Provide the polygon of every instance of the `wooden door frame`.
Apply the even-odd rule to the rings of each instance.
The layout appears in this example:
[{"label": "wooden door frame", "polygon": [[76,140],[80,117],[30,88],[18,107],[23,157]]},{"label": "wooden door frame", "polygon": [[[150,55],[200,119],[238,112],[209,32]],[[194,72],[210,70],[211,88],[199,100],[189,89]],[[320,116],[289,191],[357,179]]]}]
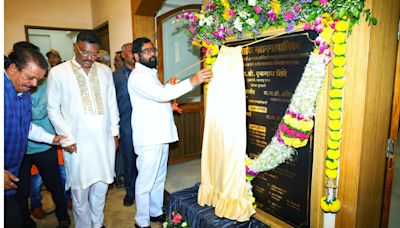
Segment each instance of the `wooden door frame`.
[{"label": "wooden door frame", "polygon": [[177,8],[163,14],[157,17],[156,24],[157,22],[157,39],[158,57],[159,55],[158,62],[158,75],[159,79],[163,84],[164,82],[164,70],[163,63],[164,65],[163,58],[163,40],[162,36],[163,32],[162,25],[163,21],[173,15],[183,11],[186,10],[194,9],[199,10],[201,9],[201,5],[197,4],[191,4],[193,5],[188,5]]},{"label": "wooden door frame", "polygon": [[398,134],[400,114],[400,41],[398,41],[396,66],[394,88],[392,104],[392,110],[390,126],[389,133],[389,139],[394,140],[393,151],[393,156],[387,157],[386,164],[384,191],[382,212],[381,219],[381,227],[388,227],[389,216],[392,191],[392,187],[394,175],[394,168],[396,157],[396,147],[398,139]]}]

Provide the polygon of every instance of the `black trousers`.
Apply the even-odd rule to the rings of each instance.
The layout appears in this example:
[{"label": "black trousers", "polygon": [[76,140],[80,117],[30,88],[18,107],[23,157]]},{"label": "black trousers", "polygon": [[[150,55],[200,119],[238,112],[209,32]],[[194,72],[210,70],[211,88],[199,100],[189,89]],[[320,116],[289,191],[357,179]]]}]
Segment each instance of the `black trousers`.
[{"label": "black trousers", "polygon": [[31,219],[28,204],[28,199],[30,191],[31,175],[31,168],[33,164],[37,167],[45,185],[50,192],[53,200],[56,206],[55,213],[58,221],[67,220],[69,219],[64,192],[64,187],[65,188],[62,184],[59,168],[57,154],[57,147],[53,147],[46,151],[34,154],[30,154],[25,156],[20,169],[18,188],[17,193],[17,197],[21,210],[24,224],[29,224]]},{"label": "black trousers", "polygon": [[13,196],[4,196],[4,210],[5,228],[22,228],[24,227],[22,223],[21,217],[22,217],[20,208],[17,199],[15,195],[11,195]]},{"label": "black trousers", "polygon": [[124,167],[124,185],[125,183],[126,194],[130,196],[131,197],[135,197],[135,184],[138,173],[137,167],[136,166],[136,162],[137,156],[135,153],[132,140],[132,131],[127,131],[121,128],[120,132],[120,136],[119,153],[121,153],[123,159]]}]

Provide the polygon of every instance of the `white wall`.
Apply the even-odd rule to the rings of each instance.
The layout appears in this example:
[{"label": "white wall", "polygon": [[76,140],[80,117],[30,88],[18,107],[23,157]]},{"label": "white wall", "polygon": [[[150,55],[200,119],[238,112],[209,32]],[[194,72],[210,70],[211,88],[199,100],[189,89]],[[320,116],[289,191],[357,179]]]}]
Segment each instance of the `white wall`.
[{"label": "white wall", "polygon": [[174,9],[178,8],[181,6],[185,5],[198,4],[202,4],[203,0],[166,0],[165,4],[164,5],[157,14],[156,16],[158,17],[159,16]]},{"label": "white wall", "polygon": [[112,61],[112,67],[114,67],[113,63],[115,52],[120,50],[122,45],[129,42],[133,42],[132,31],[132,26],[131,5],[130,0],[91,0],[92,4],[93,24],[93,28],[94,28],[108,21],[109,34],[110,48],[110,53]]},{"label": "white wall", "polygon": [[12,49],[12,45],[16,42],[26,40],[24,25],[51,27],[82,29],[91,29],[93,23],[92,21],[91,0],[70,0],[66,1],[46,0],[4,0],[4,49],[5,53]]},{"label": "white wall", "polygon": [[[73,44],[76,40],[77,32],[62,31],[54,30],[33,29],[29,31],[29,41],[36,45],[40,47],[41,51],[45,56],[49,49],[56,49],[60,53],[62,60],[67,60],[71,59],[74,55]],[[38,41],[32,39],[32,36],[39,36],[37,35],[44,36],[48,36],[48,43],[45,43]]]}]

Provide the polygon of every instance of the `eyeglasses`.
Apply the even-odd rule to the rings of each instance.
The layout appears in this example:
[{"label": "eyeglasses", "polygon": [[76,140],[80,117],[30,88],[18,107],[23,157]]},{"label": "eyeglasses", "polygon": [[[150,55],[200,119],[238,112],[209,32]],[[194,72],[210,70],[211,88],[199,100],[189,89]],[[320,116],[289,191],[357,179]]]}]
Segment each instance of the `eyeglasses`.
[{"label": "eyeglasses", "polygon": [[157,53],[157,48],[145,48],[147,49],[143,49],[142,52],[142,53],[146,54],[150,54],[151,52],[156,53]]},{"label": "eyeglasses", "polygon": [[85,57],[88,57],[89,55],[94,58],[98,58],[99,57],[99,53],[97,52],[91,52],[84,50],[82,51],[76,43],[75,44],[75,45],[80,54]]}]

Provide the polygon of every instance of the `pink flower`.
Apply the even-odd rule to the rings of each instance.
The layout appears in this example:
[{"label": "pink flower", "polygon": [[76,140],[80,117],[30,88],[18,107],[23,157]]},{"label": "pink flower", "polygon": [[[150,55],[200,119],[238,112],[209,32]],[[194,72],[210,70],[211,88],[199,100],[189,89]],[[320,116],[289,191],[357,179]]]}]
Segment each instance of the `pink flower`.
[{"label": "pink flower", "polygon": [[189,31],[193,34],[195,34],[195,28],[192,26],[190,26]]},{"label": "pink flower", "polygon": [[313,26],[309,23],[306,23],[304,26],[304,30],[310,30],[312,27]]},{"label": "pink flower", "polygon": [[190,19],[194,17],[192,16],[195,15],[191,12],[186,12],[183,14],[183,18],[184,16],[186,19]]},{"label": "pink flower", "polygon": [[315,25],[317,25],[321,24],[322,20],[322,18],[323,17],[319,16],[315,19]]},{"label": "pink flower", "polygon": [[328,0],[319,0],[319,2],[320,4],[325,6],[326,4],[327,6]]},{"label": "pink flower", "polygon": [[276,21],[277,19],[277,17],[275,13],[271,10],[272,11],[270,11],[267,13],[269,18],[270,18],[270,22],[272,23]]},{"label": "pink flower", "polygon": [[254,11],[258,14],[260,14],[262,10],[261,7],[260,7],[256,5],[254,7]]},{"label": "pink flower", "polygon": [[295,137],[303,140],[306,139],[310,138],[309,137],[309,135],[301,133],[302,132],[296,132]]},{"label": "pink flower", "polygon": [[323,31],[323,26],[320,24],[319,24],[315,26],[314,30],[319,33]]},{"label": "pink flower", "polygon": [[286,132],[284,133],[286,134],[292,138],[295,137],[297,131],[292,129],[288,128]]},{"label": "pink flower", "polygon": [[229,15],[232,17],[235,17],[235,13],[231,8],[229,11]]},{"label": "pink flower", "polygon": [[318,45],[322,44],[320,43],[323,42],[323,39],[319,36],[315,39],[315,44]]},{"label": "pink flower", "polygon": [[286,12],[284,15],[284,20],[286,21],[290,21],[293,17],[293,16],[292,12]]},{"label": "pink flower", "polygon": [[301,8],[300,6],[295,6],[294,10],[295,10],[296,13],[300,12]]},{"label": "pink flower", "polygon": [[197,24],[198,18],[199,17],[194,16],[193,19],[193,23],[196,24]]},{"label": "pink flower", "polygon": [[320,45],[319,50],[319,54],[325,53],[324,52],[328,47],[326,43],[327,42],[322,42]]},{"label": "pink flower", "polygon": [[182,216],[178,213],[174,215],[173,214],[173,219],[172,223],[175,225],[179,224],[182,220]]}]

